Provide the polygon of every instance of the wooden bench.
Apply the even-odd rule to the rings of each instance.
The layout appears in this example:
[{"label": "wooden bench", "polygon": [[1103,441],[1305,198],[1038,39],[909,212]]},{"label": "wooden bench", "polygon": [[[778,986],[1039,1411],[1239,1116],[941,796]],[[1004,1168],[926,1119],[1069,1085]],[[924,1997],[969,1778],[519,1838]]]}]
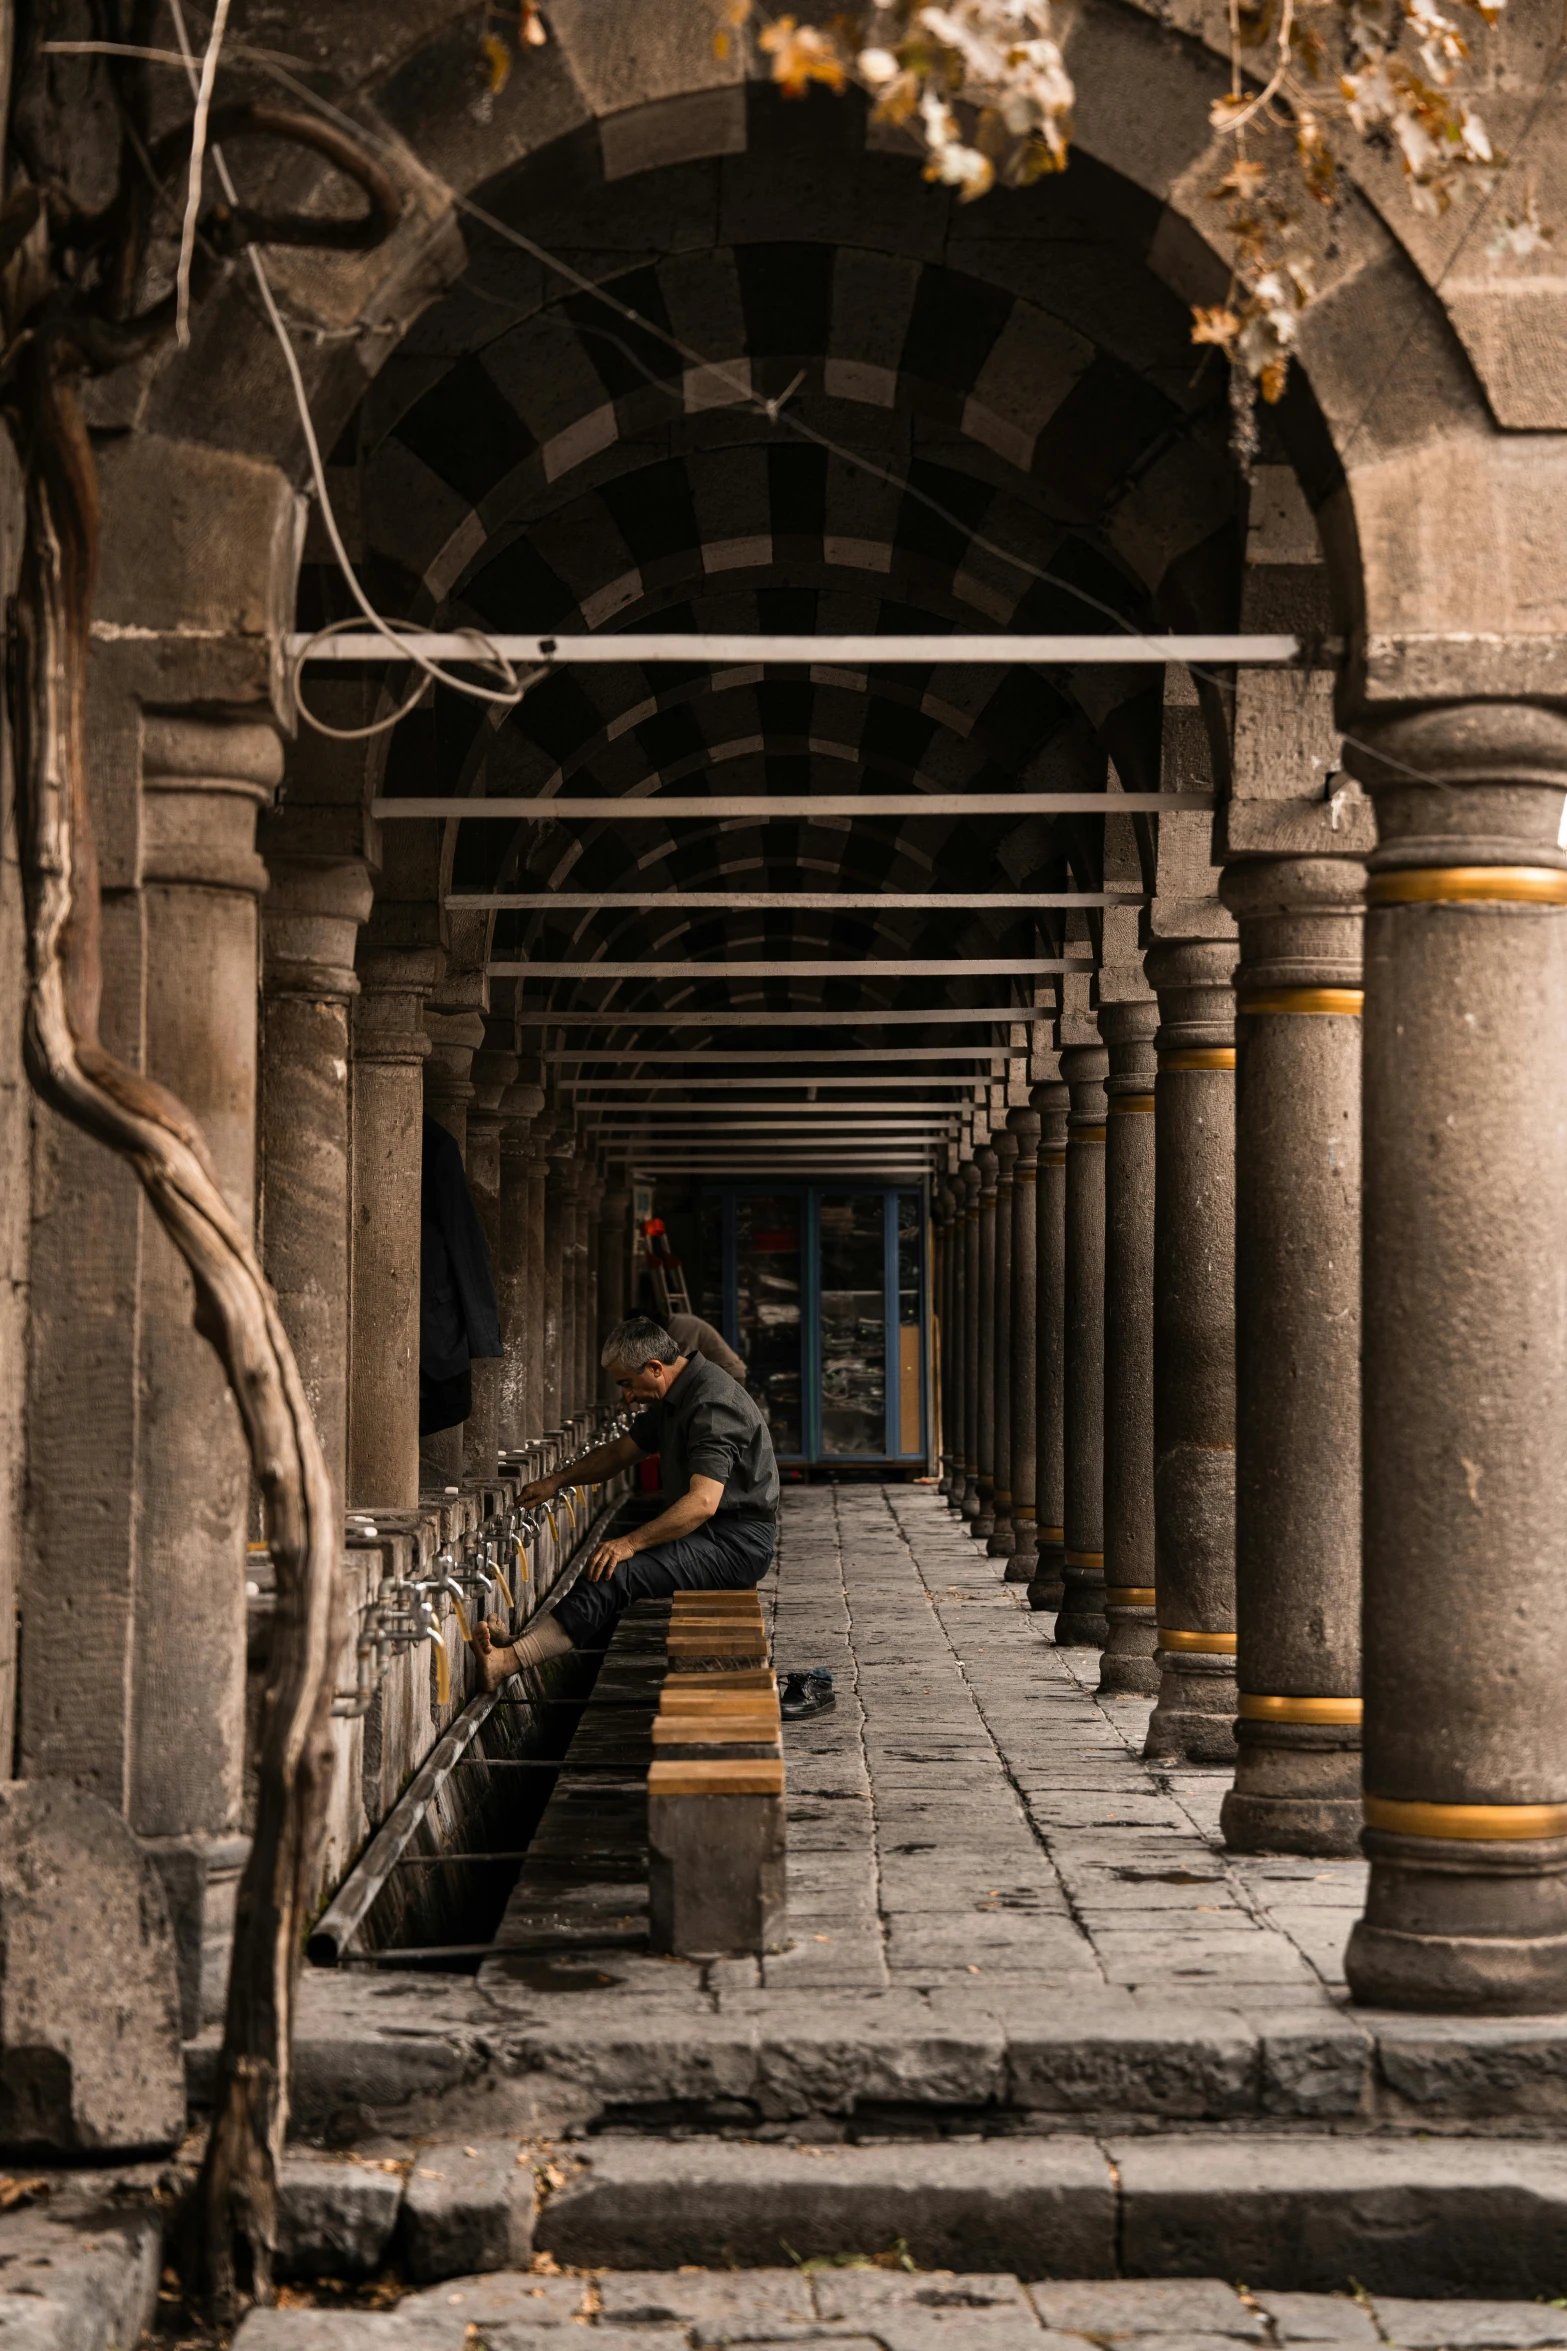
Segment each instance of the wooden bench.
[{"label": "wooden bench", "polygon": [[[730,1665],[716,1661],[766,1655],[766,1626],[755,1593],[675,1594],[667,1637],[670,1664],[652,1729],[653,1761],[647,1774],[651,1948],[685,1957],[733,1957],[775,1949],[783,1941],[786,1904],[785,1782],[776,1676],[762,1664]],[[678,1671],[685,1662],[702,1663],[705,1671]]]}]

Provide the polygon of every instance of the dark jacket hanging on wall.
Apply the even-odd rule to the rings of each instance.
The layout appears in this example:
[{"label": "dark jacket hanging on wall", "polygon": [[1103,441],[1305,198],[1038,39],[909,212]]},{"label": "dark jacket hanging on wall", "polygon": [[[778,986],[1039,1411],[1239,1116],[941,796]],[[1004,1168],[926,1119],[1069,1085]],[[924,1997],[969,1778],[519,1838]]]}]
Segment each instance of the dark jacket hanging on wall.
[{"label": "dark jacket hanging on wall", "polygon": [[467,1186],[461,1153],[452,1135],[427,1115],[423,1121],[421,1217],[420,1377],[420,1436],[465,1421],[471,1410],[471,1361],[503,1355],[496,1288],[487,1244]]}]

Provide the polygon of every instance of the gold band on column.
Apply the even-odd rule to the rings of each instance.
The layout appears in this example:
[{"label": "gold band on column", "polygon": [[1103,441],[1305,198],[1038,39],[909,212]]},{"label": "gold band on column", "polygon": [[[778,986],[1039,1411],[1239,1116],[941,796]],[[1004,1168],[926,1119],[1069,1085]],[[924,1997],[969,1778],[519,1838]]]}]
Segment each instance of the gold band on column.
[{"label": "gold band on column", "polygon": [[1013,1513],[1014,1518],[1021,1522],[1031,1522],[1035,1520],[1036,1514],[1032,1507],[1024,1505],[1015,1505]]},{"label": "gold band on column", "polygon": [[1106,1139],[1106,1127],[1102,1123],[1069,1128],[1068,1143],[1103,1143]]},{"label": "gold band on column", "polygon": [[1036,1168],[1031,1164],[1025,1167],[1016,1167],[1013,1179],[1015,1183],[1033,1183],[1036,1179]]},{"label": "gold band on column", "polygon": [[1359,1726],[1363,1717],[1363,1701],[1358,1697],[1293,1697],[1241,1693],[1238,1698],[1238,1714],[1244,1720],[1336,1726]]},{"label": "gold band on column", "polygon": [[1102,1569],[1105,1557],[1102,1552],[1077,1551],[1068,1549],[1065,1554],[1065,1564],[1079,1568]]},{"label": "gold band on column", "polygon": [[1041,1152],[1039,1156],[1039,1164],[1043,1166],[1056,1167],[1064,1167],[1066,1162],[1065,1149]]},{"label": "gold band on column", "polygon": [[1450,868],[1421,867],[1374,873],[1367,880],[1367,904],[1372,907],[1405,904],[1500,902],[1559,906],[1567,904],[1567,870],[1527,866],[1463,866]]},{"label": "gold band on column", "polygon": [[1366,1794],[1362,1801],[1367,1828],[1416,1837],[1495,1841],[1553,1838],[1567,1835],[1567,1803],[1504,1804],[1443,1804],[1384,1799]]},{"label": "gold band on column", "polygon": [[994,1492],[994,1499],[999,1503],[1004,1503],[1010,1506],[1012,1500],[1011,1491],[997,1487]]},{"label": "gold band on column", "polygon": [[1364,991],[1358,988],[1302,987],[1258,991],[1241,995],[1236,1008],[1240,1014],[1337,1015],[1359,1016],[1363,1013]]},{"label": "gold band on column", "polygon": [[1158,1632],[1157,1645],[1162,1650],[1184,1654],[1235,1655],[1238,1637],[1234,1633],[1173,1630],[1161,1627]]},{"label": "gold band on column", "polygon": [[1129,1587],[1106,1587],[1106,1606],[1127,1607],[1152,1607],[1156,1600],[1155,1588]]},{"label": "gold band on column", "polygon": [[1113,1097],[1109,1106],[1111,1114],[1152,1114],[1155,1109],[1155,1097],[1152,1093]]},{"label": "gold band on column", "polygon": [[1060,1526],[1042,1526],[1038,1529],[1041,1540],[1056,1543],[1064,1543],[1064,1528]]},{"label": "gold band on column", "polygon": [[1161,1074],[1188,1072],[1233,1071],[1236,1066],[1236,1048],[1217,1047],[1163,1050],[1158,1056],[1158,1067]]}]

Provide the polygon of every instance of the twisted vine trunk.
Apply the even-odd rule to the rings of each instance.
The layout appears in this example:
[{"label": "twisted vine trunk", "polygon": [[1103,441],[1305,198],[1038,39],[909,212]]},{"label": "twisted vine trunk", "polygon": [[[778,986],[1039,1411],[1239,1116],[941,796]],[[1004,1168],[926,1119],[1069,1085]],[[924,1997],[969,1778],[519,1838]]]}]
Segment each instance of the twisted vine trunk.
[{"label": "twisted vine trunk", "polygon": [[76,354],[41,336],[21,358],[15,415],[27,475],[25,547],[17,599],[12,693],[19,845],[27,914],[29,981],[25,1049],[32,1085],[59,1113],[127,1160],[194,1278],[197,1327],[217,1351],[237,1402],[264,1502],[277,1579],[277,1609],[262,1717],[256,1831],[240,1891],[214,2115],[191,2220],[189,2274],[221,2319],[233,2319],[245,2295],[270,2300],[278,2183],[286,2125],[294,1995],[332,1765],[329,1724],[336,1643],[336,1531],[331,1486],[293,1354],[250,1238],[226,1203],[197,1124],[172,1093],[110,1056],[98,1036],[101,973],[98,877],[85,771],[85,689],[99,527],[96,472],[70,369]]}]

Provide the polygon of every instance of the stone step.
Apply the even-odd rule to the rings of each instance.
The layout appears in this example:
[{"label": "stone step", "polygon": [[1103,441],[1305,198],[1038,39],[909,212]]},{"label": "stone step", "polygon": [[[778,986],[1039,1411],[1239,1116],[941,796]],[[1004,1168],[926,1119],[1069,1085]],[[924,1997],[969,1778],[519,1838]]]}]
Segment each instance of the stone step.
[{"label": "stone step", "polygon": [[[742,1965],[716,1969],[649,1957],[636,1931],[627,1942],[489,1960],[480,1977],[305,1970],[298,2003],[293,2128],[302,2140],[351,2143],[378,2131],[457,2138],[534,2130],[799,2126],[806,2136],[885,2130],[1162,2127],[1212,2123],[1314,2128],[1459,2131],[1503,2125],[1513,2137],[1557,2131],[1567,2117],[1567,2018],[1465,2020],[1270,2005],[1261,1986],[1252,2005],[1150,2002],[1119,1988],[951,1993],[758,1991]],[[187,2079],[197,2108],[209,2100],[217,2031],[187,2046]]]},{"label": "stone step", "polygon": [[1006,2271],[915,2271],[896,2265],[849,2268],[772,2267],[747,2271],[600,2271],[590,2278],[525,2272],[465,2277],[405,2298],[394,2312],[294,2309],[253,2312],[240,2329],[234,2351],[516,2351],[529,2343],[602,2338],[608,2351],[713,2351],[730,2344],[761,2346],[818,2340],[861,2351],[1094,2351],[1107,2342],[1137,2351],[1238,2351],[1242,2344],[1280,2351],[1315,2345],[1333,2351],[1546,2351],[1567,2343],[1567,2312],[1541,2304],[1392,2298],[1367,2292],[1320,2295],[1234,2287],[1216,2276],[1150,2281],[1072,2280],[1031,2284]]},{"label": "stone step", "polygon": [[284,2169],[279,2268],[286,2277],[371,2275],[390,2259],[414,2282],[513,2266],[536,2255],[564,2268],[669,2270],[906,2258],[922,2269],[949,2266],[1047,2278],[1172,2278],[1221,2272],[1255,2287],[1292,2293],[1341,2293],[1356,2285],[1398,2296],[1477,2294],[1522,2298],[1552,2293],[1567,2276],[1567,2150],[1536,2141],[1206,2132],[1124,2137],[1074,2135],[844,2144],[606,2135],[557,2147],[548,2161],[510,2138],[409,2148],[399,2157],[291,2156]]},{"label": "stone step", "polygon": [[1109,2139],[1068,2136],[846,2146],[601,2136],[572,2150],[567,2179],[540,2207],[534,2245],[562,2264],[652,2267],[776,2264],[780,2259],[835,2260],[903,2248],[917,2265],[1007,2269],[1027,2278],[1226,2275],[1254,2286],[1301,2292],[1345,2291],[1353,2283],[1395,2295],[1481,2294],[1523,2298],[1555,2293],[1567,2275],[1567,2150],[1528,2141],[1175,2134]]}]

